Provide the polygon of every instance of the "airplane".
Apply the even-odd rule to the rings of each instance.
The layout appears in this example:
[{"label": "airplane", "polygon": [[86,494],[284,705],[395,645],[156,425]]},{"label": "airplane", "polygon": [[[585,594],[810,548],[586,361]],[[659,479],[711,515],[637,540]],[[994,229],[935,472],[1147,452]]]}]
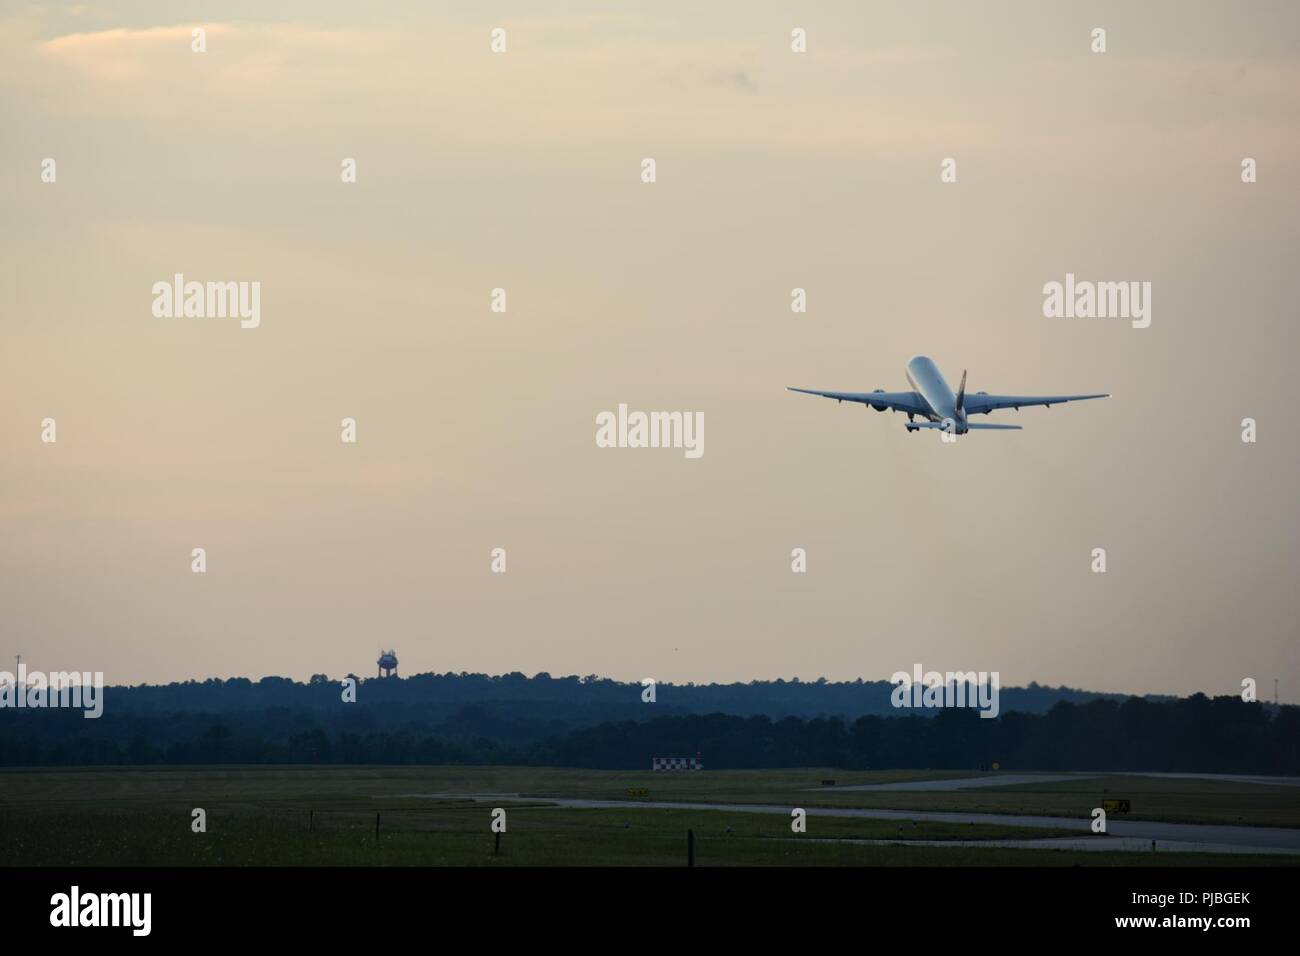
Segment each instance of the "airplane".
[{"label": "airplane", "polygon": [[[905,427],[909,433],[926,427],[960,435],[972,430],[1020,430],[1023,426],[1000,423],[970,422],[969,416],[1006,408],[1019,410],[1022,406],[1043,405],[1048,406],[1073,401],[1110,397],[1109,393],[1051,396],[992,395],[982,391],[966,395],[966,370],[962,373],[961,383],[955,395],[932,359],[923,355],[916,355],[907,364],[905,374],[913,390],[904,392],[885,392],[882,388],[866,393],[824,391],[787,387],[791,391],[864,404],[880,412],[890,409],[907,413],[909,422]],[[925,421],[915,422],[918,415]]]}]

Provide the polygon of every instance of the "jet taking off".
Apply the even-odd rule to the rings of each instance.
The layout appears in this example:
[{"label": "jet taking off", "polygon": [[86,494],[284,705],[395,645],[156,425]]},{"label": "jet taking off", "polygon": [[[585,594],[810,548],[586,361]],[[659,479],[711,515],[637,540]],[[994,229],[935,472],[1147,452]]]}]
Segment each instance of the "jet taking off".
[{"label": "jet taking off", "polygon": [[[1019,430],[1023,426],[997,423],[975,423],[968,420],[969,415],[987,414],[994,410],[1035,405],[1051,405],[1073,401],[1109,397],[1108,393],[1076,395],[1041,396],[992,395],[983,391],[966,395],[966,371],[955,395],[934,362],[927,356],[917,355],[906,364],[906,375],[914,390],[903,392],[885,392],[882,388],[868,393],[837,392],[795,388],[787,390],[868,405],[880,412],[890,409],[907,413],[909,422],[905,427],[910,433],[922,428],[932,428],[955,434],[964,434],[972,430]],[[916,416],[925,421],[915,422]]]}]

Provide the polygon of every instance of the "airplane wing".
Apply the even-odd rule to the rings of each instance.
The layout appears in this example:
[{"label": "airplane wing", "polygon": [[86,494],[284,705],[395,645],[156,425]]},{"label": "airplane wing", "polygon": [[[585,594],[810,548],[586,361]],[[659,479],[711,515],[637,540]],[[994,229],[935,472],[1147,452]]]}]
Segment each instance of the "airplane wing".
[{"label": "airplane wing", "polygon": [[964,409],[967,414],[980,414],[999,409],[1038,405],[1050,405],[1075,401],[1109,397],[1109,393],[1076,395],[1050,396],[1026,396],[975,394],[967,393],[965,397]]},{"label": "airplane wing", "polygon": [[[968,423],[966,427],[972,430],[1023,430],[1023,426],[999,423]],[[907,428],[918,428],[935,429],[946,431],[951,427],[947,422],[927,422],[908,423]]]},{"label": "airplane wing", "polygon": [[845,401],[887,407],[895,410],[917,414],[926,414],[925,405],[915,392],[876,392],[856,393],[814,390],[788,387],[790,391],[830,398],[841,402]]}]

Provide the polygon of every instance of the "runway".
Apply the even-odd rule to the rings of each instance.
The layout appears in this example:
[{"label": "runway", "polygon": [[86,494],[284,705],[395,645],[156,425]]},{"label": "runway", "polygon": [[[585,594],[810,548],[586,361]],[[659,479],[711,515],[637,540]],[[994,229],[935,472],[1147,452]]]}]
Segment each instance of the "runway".
[{"label": "runway", "polygon": [[1051,782],[1086,778],[1093,775],[1070,774],[1012,774],[966,778],[907,781],[891,783],[814,787],[804,788],[802,792],[848,792],[861,791],[884,792],[951,791],[975,788]]},{"label": "runway", "polygon": [[[811,822],[820,816],[886,820],[981,824],[1078,830],[1080,837],[976,841],[910,841],[906,839],[862,842],[898,843],[931,846],[1008,846],[1018,848],[1078,849],[1141,852],[1153,851],[1227,853],[1300,854],[1300,829],[1110,819],[1106,836],[1091,833],[1091,819],[1005,814],[849,808],[804,807]],[[523,797],[518,794],[443,794],[404,794],[409,797],[477,799],[482,800],[523,800],[574,809],[676,809],[789,815],[793,806],[757,804],[582,799],[547,797]]]},{"label": "runway", "polygon": [[804,792],[848,792],[857,791],[888,792],[955,791],[979,788],[1093,779],[1101,777],[1137,777],[1217,781],[1293,787],[1300,786],[1300,777],[1275,777],[1255,775],[1140,772],[1079,772],[1047,773],[997,774],[968,778],[923,780],[888,783],[804,788]]}]

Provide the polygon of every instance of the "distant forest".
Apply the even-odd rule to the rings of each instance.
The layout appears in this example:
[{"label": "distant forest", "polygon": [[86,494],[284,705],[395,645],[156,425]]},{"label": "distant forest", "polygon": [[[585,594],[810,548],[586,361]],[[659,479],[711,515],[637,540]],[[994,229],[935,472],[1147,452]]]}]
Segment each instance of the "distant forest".
[{"label": "distant forest", "polygon": [[[411,720],[442,721],[466,705],[492,704],[498,713],[533,719],[552,718],[564,724],[585,725],[619,719],[646,719],[648,707],[641,702],[641,686],[591,675],[554,677],[544,672],[531,677],[517,672],[501,675],[450,673],[425,673],[403,678],[358,678],[357,705],[373,705],[375,720],[385,727]],[[773,718],[835,716],[851,719],[866,715],[897,716],[889,698],[894,686],[887,681],[828,682],[824,678],[808,683],[797,679],[724,684],[658,684],[654,714],[720,712],[742,716],[765,715]],[[306,684],[281,677],[217,679],[166,684],[110,687],[105,690],[107,711],[115,713],[204,712],[219,713],[276,708],[341,711],[340,679],[317,673]],[[1097,693],[1063,687],[1053,688],[1032,683],[1027,687],[1002,687],[1000,710],[1044,713],[1059,700],[1082,704],[1096,699],[1124,700],[1126,695]]]},{"label": "distant forest", "polygon": [[701,755],[707,768],[811,767],[971,769],[997,762],[1005,769],[1077,769],[1300,774],[1300,708],[1245,703],[1236,697],[1140,698],[1036,686],[1001,689],[1001,716],[987,720],[971,709],[901,712],[890,706],[888,682],[771,681],[724,685],[657,685],[655,704],[642,703],[640,685],[595,678],[510,675],[428,674],[405,678],[359,680],[356,703],[342,703],[339,682],[319,674],[306,684],[276,677],[106,688],[103,717],[88,721],[76,710],[0,710],[0,766],[204,764],[526,764],[613,769],[649,769],[650,757]]}]

